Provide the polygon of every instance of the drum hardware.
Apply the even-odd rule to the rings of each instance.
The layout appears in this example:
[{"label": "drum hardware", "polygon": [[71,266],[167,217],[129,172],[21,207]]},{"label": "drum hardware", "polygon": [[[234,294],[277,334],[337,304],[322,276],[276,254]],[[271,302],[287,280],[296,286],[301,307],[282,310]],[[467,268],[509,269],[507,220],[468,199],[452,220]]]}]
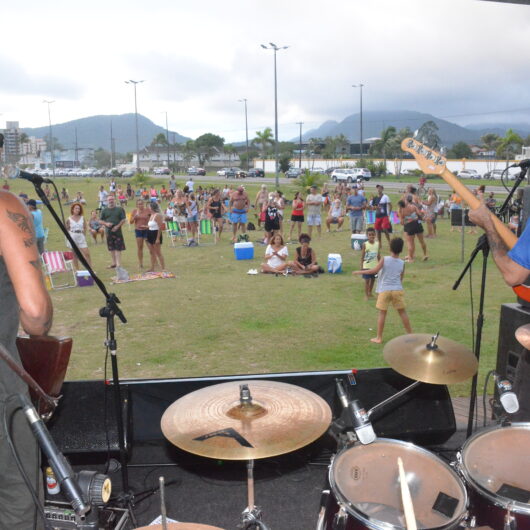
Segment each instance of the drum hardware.
[{"label": "drum hardware", "polygon": [[510,506],[508,506],[504,521],[504,526],[503,530],[517,530],[517,522],[513,516],[511,515],[511,511]]},{"label": "drum hardware", "polygon": [[[167,529],[170,530],[223,530],[220,528],[207,525],[191,523],[172,523],[167,523]],[[153,525],[145,526],[140,528],[136,528],[136,530],[162,530],[162,524],[155,524]]]},{"label": "drum hardware", "polygon": [[[343,409],[340,417],[333,421],[330,432],[337,441],[339,451],[357,440],[364,444],[371,443],[377,439],[370,420],[373,415],[381,410],[390,403],[398,399],[421,384],[421,381],[416,381],[375,405],[366,412],[359,400],[350,400],[346,390],[341,379],[336,379],[336,390]],[[355,433],[351,432],[353,428]]]},{"label": "drum hardware", "polygon": [[201,456],[223,460],[247,460],[247,506],[241,515],[240,528],[246,529],[255,527],[267,530],[267,526],[261,521],[262,513],[255,503],[254,480],[254,460],[284,454],[306,446],[321,436],[327,429],[331,421],[331,410],[328,404],[318,395],[301,387],[281,382],[253,380],[244,382],[233,381],[205,387],[184,396],[168,407],[162,417],[161,426],[164,436],[177,447]]}]

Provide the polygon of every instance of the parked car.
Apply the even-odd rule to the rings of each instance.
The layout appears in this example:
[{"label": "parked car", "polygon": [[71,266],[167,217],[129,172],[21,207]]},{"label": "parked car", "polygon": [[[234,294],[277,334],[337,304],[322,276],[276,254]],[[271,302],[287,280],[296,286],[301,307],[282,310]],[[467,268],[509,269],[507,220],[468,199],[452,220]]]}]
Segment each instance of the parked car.
[{"label": "parked car", "polygon": [[[486,172],[483,177],[485,179],[499,179],[503,178],[503,170],[498,169],[494,169],[494,170]],[[506,172],[504,176],[504,178],[508,178],[508,173]]]},{"label": "parked car", "polygon": [[336,169],[340,169],[340,168],[335,166],[333,167],[327,168],[325,171],[325,172],[327,175],[331,175]]},{"label": "parked car", "polygon": [[472,169],[466,169],[459,172],[458,175],[459,179],[460,178],[481,179],[482,177],[476,170]]},{"label": "parked car", "polygon": [[371,178],[371,172],[366,168],[354,168],[353,170],[356,175],[356,179],[362,179],[368,182]]},{"label": "parked car", "polygon": [[205,176],[206,174],[206,170],[203,168],[197,168],[197,175],[201,176]]},{"label": "parked car", "polygon": [[216,171],[217,176],[223,177],[226,176],[226,172],[228,168],[222,168],[222,169]]},{"label": "parked car", "polygon": [[135,172],[134,170],[127,170],[122,173],[122,177],[129,178],[134,176]]},{"label": "parked car", "polygon": [[290,168],[285,174],[286,178],[297,178],[301,176],[302,174],[302,170],[299,168]]},{"label": "parked car", "polygon": [[225,177],[228,178],[232,178],[236,177],[237,169],[235,168],[226,168],[225,171]]},{"label": "parked car", "polygon": [[326,174],[326,170],[324,168],[320,167],[317,167],[309,169],[309,173],[312,175],[321,174]]},{"label": "parked car", "polygon": [[252,178],[256,177],[260,177],[263,178],[265,175],[265,173],[263,169],[257,168],[250,168],[247,174],[247,176]]},{"label": "parked car", "polygon": [[245,178],[249,175],[248,174],[246,171],[239,169],[236,172],[236,178]]},{"label": "parked car", "polygon": [[156,175],[169,175],[170,173],[170,172],[168,168],[158,167],[160,168],[155,168],[153,172],[155,176]]},{"label": "parked car", "polygon": [[198,175],[198,168],[195,167],[191,167],[187,169],[187,174],[191,176]]}]

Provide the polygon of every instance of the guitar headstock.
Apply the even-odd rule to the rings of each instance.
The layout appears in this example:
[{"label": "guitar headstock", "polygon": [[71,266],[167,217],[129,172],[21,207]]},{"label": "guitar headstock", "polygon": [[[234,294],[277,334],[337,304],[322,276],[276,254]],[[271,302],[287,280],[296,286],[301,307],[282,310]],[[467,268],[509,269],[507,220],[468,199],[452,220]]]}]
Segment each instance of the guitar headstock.
[{"label": "guitar headstock", "polygon": [[446,160],[443,156],[427,147],[420,142],[412,138],[405,138],[401,144],[403,150],[412,154],[415,158],[422,171],[427,174],[442,174],[446,166]]}]

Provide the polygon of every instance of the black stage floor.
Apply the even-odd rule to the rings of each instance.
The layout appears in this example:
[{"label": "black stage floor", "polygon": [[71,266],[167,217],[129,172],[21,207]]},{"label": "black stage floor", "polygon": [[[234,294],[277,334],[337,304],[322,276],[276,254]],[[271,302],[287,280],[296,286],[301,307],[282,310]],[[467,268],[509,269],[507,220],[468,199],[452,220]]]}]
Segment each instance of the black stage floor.
[{"label": "black stage floor", "polygon": [[[138,526],[147,525],[160,515],[160,496],[158,491],[151,495],[149,491],[158,487],[160,475],[165,478],[167,516],[178,521],[205,524],[226,529],[236,529],[247,503],[246,462],[216,461],[187,454],[169,445],[157,443],[135,446],[128,466],[129,484],[134,496],[134,512]],[[329,461],[332,454],[327,445],[319,444],[279,457],[255,461],[255,502],[263,511],[262,521],[272,530],[306,530],[316,528],[322,490],[326,485]],[[442,447],[427,447],[449,464],[465,440],[465,431],[458,431]],[[121,471],[111,474],[115,493],[121,491]],[[96,468],[102,472],[104,466],[79,463],[78,469]]]}]

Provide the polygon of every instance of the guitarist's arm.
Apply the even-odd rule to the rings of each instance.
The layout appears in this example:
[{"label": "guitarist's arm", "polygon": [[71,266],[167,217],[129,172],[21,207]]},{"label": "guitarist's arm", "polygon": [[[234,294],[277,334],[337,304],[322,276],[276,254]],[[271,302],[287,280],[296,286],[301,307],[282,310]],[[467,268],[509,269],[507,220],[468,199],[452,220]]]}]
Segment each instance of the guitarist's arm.
[{"label": "guitarist's arm", "polygon": [[526,229],[514,247],[512,253],[512,257],[508,255],[509,249],[500,236],[494,224],[491,213],[484,204],[469,212],[469,217],[472,222],[485,230],[494,260],[506,283],[511,286],[515,286],[524,282],[530,273],[530,262],[520,258],[522,249],[530,259],[530,224]]},{"label": "guitarist's arm", "polygon": [[0,191],[0,254],[3,258],[20,307],[20,320],[23,328],[29,335],[45,335],[50,330],[52,319],[52,306],[50,298],[44,284],[39,256],[36,245],[32,216],[22,202],[14,195],[8,192]]}]

